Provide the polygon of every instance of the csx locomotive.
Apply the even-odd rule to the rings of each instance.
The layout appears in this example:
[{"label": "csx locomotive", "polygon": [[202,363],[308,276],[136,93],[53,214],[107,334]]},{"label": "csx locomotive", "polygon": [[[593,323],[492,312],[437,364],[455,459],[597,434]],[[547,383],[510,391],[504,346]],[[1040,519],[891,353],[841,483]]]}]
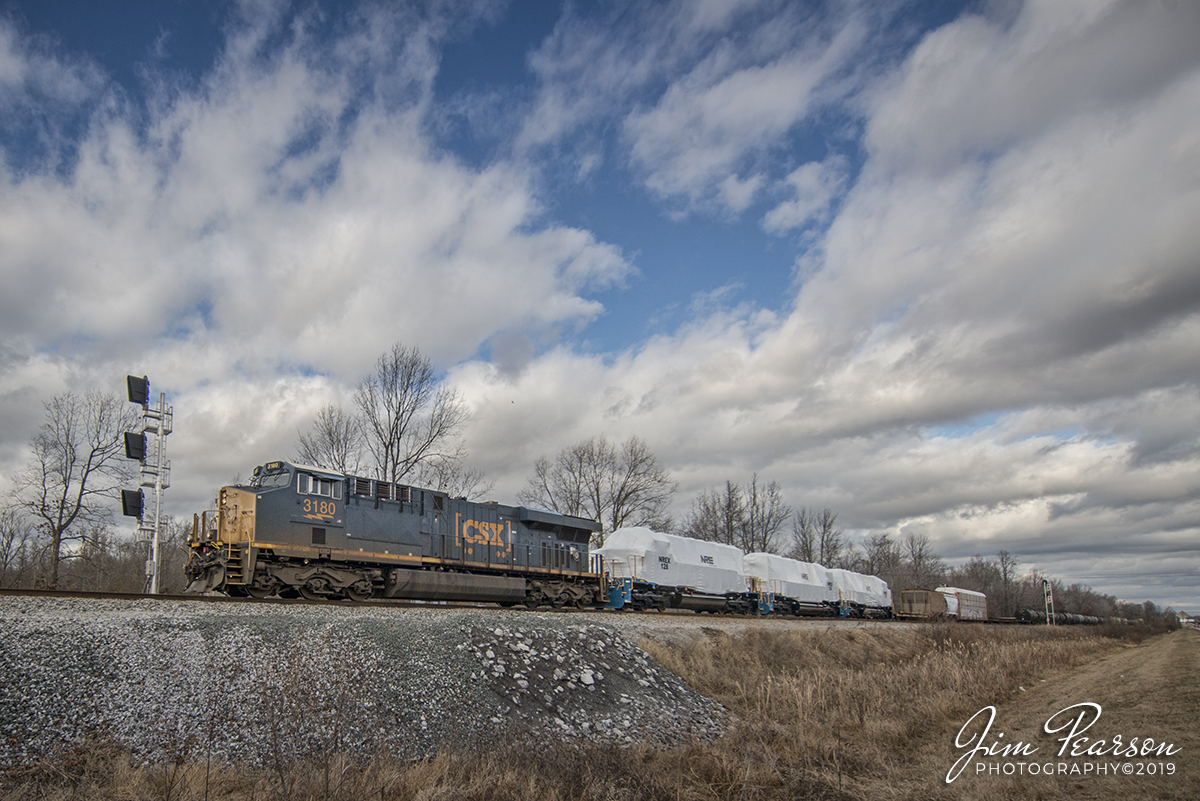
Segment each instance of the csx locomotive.
[{"label": "csx locomotive", "polygon": [[594,607],[604,601],[601,562],[589,553],[589,538],[602,527],[594,521],[518,506],[472,502],[436,491],[348,475],[276,460],[255,468],[249,484],[222,487],[213,510],[196,515],[189,542],[188,593],[216,592],[260,598],[271,596],[363,600],[374,598],[481,601],[505,605]]}]

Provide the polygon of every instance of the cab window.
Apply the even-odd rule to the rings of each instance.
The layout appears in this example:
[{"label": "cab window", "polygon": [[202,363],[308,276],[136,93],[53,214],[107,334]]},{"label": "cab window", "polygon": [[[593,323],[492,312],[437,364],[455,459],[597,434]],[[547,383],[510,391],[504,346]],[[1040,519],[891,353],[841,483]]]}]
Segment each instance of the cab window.
[{"label": "cab window", "polygon": [[300,473],[298,477],[298,492],[302,494],[315,495],[337,499],[341,498],[341,481]]}]

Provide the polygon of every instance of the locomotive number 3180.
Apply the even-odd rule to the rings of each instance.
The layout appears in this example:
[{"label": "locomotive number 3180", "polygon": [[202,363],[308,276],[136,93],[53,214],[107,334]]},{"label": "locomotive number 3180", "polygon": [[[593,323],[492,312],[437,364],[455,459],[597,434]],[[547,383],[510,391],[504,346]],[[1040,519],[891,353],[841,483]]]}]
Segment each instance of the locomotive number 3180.
[{"label": "locomotive number 3180", "polygon": [[305,513],[326,516],[332,516],[336,514],[336,503],[331,501],[316,500],[307,498],[303,500],[303,509]]}]

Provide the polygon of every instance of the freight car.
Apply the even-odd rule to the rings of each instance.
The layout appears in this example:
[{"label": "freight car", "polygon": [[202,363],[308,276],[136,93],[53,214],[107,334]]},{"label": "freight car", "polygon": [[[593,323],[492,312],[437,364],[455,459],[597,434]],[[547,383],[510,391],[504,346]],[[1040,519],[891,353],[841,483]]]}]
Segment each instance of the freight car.
[{"label": "freight car", "polygon": [[987,596],[983,593],[954,587],[939,587],[934,590],[925,590],[913,589],[900,591],[896,604],[895,611],[897,617],[930,619],[951,618],[967,621],[987,621],[989,617]]},{"label": "freight car", "polygon": [[827,569],[818,564],[807,563],[773,554],[759,552],[746,555],[743,560],[744,568],[752,589],[756,587],[767,595],[764,611],[771,611],[798,616],[825,616],[837,614],[836,597]]},{"label": "freight car", "polygon": [[895,601],[895,616],[901,618],[935,619],[948,618],[949,612],[945,595],[938,591],[928,590],[911,589],[901,591]]},{"label": "freight car", "polygon": [[276,460],[255,468],[248,484],[222,487],[214,509],[196,516],[189,540],[188,593],[216,592],[260,598],[271,596],[363,600],[379,597],[390,598],[495,602],[504,605],[592,607],[603,603],[604,591],[600,562],[589,551],[590,537],[601,528],[598,522],[524,507],[472,502],[437,491],[359,477]]},{"label": "freight car", "polygon": [[939,587],[935,589],[945,597],[949,616],[956,617],[960,620],[979,621],[986,621],[988,617],[987,597],[984,593],[953,587]]},{"label": "freight car", "polygon": [[767,553],[745,554],[734,546],[657,532],[644,527],[627,527],[612,533],[597,553],[602,557],[609,584],[607,609],[679,608],[697,611],[747,614],[838,615],[853,617],[891,617],[891,595],[886,583],[877,577],[823,567]]},{"label": "freight car", "polygon": [[607,574],[609,587],[607,608],[636,610],[677,608],[703,612],[749,613],[757,610],[758,599],[749,597],[741,550],[733,546],[657,532],[645,527],[624,527],[610,534],[603,547],[597,549]]},{"label": "freight car", "polygon": [[863,617],[885,617],[889,618],[893,616],[893,599],[887,583],[880,578],[842,569],[831,569],[828,571],[833,588],[837,591],[839,606],[844,616]]}]

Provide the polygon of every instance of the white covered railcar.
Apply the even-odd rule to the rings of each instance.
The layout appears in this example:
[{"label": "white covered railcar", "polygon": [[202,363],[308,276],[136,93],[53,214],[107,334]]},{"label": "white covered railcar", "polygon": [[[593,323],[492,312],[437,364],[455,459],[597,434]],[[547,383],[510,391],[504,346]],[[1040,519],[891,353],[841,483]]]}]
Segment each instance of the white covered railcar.
[{"label": "white covered railcar", "polygon": [[841,604],[849,606],[853,614],[860,616],[892,616],[892,597],[890,589],[885,581],[875,576],[866,575],[843,569],[829,569],[829,576]]},{"label": "white covered railcar", "polygon": [[603,547],[597,549],[614,589],[610,594],[609,608],[681,608],[702,611],[748,611],[747,590],[742,551],[733,546],[658,532],[645,527],[625,527],[610,534]]},{"label": "white covered railcar", "polygon": [[805,562],[769,553],[758,552],[746,555],[743,561],[747,578],[757,580],[760,589],[771,594],[775,611],[797,614],[818,615],[832,613],[836,610],[837,594],[831,585],[827,569],[819,564]]}]

